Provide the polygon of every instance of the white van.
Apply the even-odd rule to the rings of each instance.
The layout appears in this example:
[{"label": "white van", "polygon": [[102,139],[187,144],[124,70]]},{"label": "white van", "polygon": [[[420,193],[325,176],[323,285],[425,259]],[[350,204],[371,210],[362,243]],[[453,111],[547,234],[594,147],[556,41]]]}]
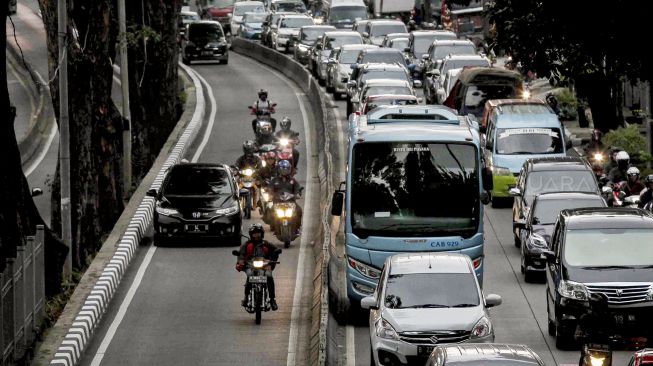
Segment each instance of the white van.
[{"label": "white van", "polygon": [[356,21],[368,19],[368,14],[366,4],[361,0],[331,0],[327,12],[327,13],[324,17],[326,24],[334,26],[339,29],[351,29]]}]

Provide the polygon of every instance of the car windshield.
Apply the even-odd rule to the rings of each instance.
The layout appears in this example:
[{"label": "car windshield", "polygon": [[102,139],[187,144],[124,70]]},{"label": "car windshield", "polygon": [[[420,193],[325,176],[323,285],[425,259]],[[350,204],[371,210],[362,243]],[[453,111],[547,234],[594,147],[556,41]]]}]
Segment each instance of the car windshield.
[{"label": "car windshield", "polygon": [[558,154],[563,152],[563,146],[560,129],[556,128],[513,128],[509,129],[497,129],[496,150],[497,154],[506,155],[545,154]]},{"label": "car windshield", "polygon": [[479,119],[482,118],[485,106],[487,100],[492,99],[507,99],[515,97],[516,93],[516,88],[512,85],[501,85],[483,84],[475,85],[468,85],[465,97],[464,108],[461,114],[464,115],[472,114]]},{"label": "car windshield", "polygon": [[480,220],[479,182],[477,162],[477,151],[474,145],[450,143],[402,142],[389,142],[373,143],[357,143],[353,150],[353,158],[351,206],[352,211],[351,222],[354,234],[364,238],[370,235],[393,236],[420,236],[424,237],[443,236],[460,236],[466,238],[473,236],[477,231]]},{"label": "car windshield", "polygon": [[367,88],[366,88],[362,94],[362,99],[365,99],[367,96],[372,95],[393,94],[394,95],[413,95],[412,91],[408,87],[396,86],[372,86]]},{"label": "car windshield", "polygon": [[356,50],[346,49],[348,50],[343,50],[340,52],[339,59],[340,64],[351,64],[355,63],[357,59],[360,52],[360,50]]},{"label": "car windshield", "polygon": [[231,194],[231,189],[228,180],[227,174],[221,169],[196,167],[198,168],[188,168],[174,169],[169,173],[170,175],[163,189],[163,194],[172,196],[177,195],[207,196],[218,195]]},{"label": "car windshield", "polygon": [[207,24],[197,23],[191,25],[189,29],[189,40],[194,41],[216,41],[225,36],[224,35],[219,25],[215,24]]},{"label": "car windshield", "polygon": [[314,24],[312,18],[307,17],[305,18],[301,17],[303,18],[284,18],[281,22],[280,27],[283,28],[299,28],[303,26],[309,25],[313,25]]},{"label": "car windshield", "polygon": [[415,57],[420,57],[424,54],[427,54],[429,48],[433,42],[438,37],[435,35],[425,36],[415,37],[413,42],[414,42],[413,49]]},{"label": "car windshield", "polygon": [[397,49],[403,52],[405,48],[407,48],[409,44],[409,40],[405,38],[401,39],[395,39],[391,41],[391,43],[390,48]]},{"label": "car windshield", "polygon": [[276,4],[276,10],[279,11],[296,12],[300,13],[304,13],[306,12],[306,8],[303,2],[281,2]]},{"label": "car windshield", "polygon": [[527,175],[526,180],[524,197],[530,205],[536,195],[544,193],[555,192],[588,192],[593,193],[598,192],[598,186],[594,174],[591,170],[567,170],[563,171],[535,171]]},{"label": "car windshield", "polygon": [[247,5],[239,4],[235,4],[234,7],[233,15],[240,16],[244,15],[247,12],[265,12],[264,6],[261,4],[245,4]]},{"label": "car windshield", "polygon": [[537,225],[554,225],[561,210],[591,207],[605,207],[604,200],[600,197],[596,196],[591,198],[581,199],[549,199],[537,200],[534,205],[533,210],[532,217],[537,219]]},{"label": "car windshield", "polygon": [[183,24],[184,23],[188,23],[193,21],[200,20],[199,16],[195,13],[189,14],[183,14],[182,12],[181,16]]},{"label": "car windshield", "polygon": [[338,7],[334,7],[330,9],[328,23],[331,24],[352,24],[358,20],[364,20],[368,19],[366,7],[364,6],[340,6]]},{"label": "car windshield", "polygon": [[387,79],[402,80],[409,81],[408,76],[404,70],[369,70],[363,74],[360,80],[364,82],[372,79]]},{"label": "car windshield", "polygon": [[479,59],[477,60],[449,60],[448,62],[444,62],[441,68],[440,73],[441,75],[445,75],[448,70],[452,69],[456,69],[466,67],[490,67],[489,60]]},{"label": "car windshield", "polygon": [[375,37],[385,36],[390,33],[403,33],[407,32],[405,25],[401,23],[395,24],[372,24],[370,31],[370,36]]},{"label": "car windshield", "polygon": [[441,45],[434,47],[433,51],[431,55],[431,59],[436,60],[440,60],[449,55],[476,55],[476,50],[473,44],[463,44],[457,45],[453,45]]},{"label": "car windshield", "polygon": [[372,63],[387,63],[389,64],[398,63],[405,66],[405,58],[401,52],[370,52],[364,54],[360,62],[361,64]]},{"label": "car windshield", "polygon": [[403,105],[401,106],[410,105],[415,105],[417,104],[417,100],[410,100],[400,99],[402,100],[394,99],[380,99],[382,100],[377,100],[370,102],[369,101],[366,105],[366,111],[365,109],[364,114],[373,109],[383,105]]},{"label": "car windshield", "polygon": [[564,261],[570,266],[580,267],[643,266],[653,266],[653,229],[616,229],[575,229],[566,231],[564,242]]},{"label": "car windshield", "polygon": [[307,44],[311,44],[315,43],[316,40],[325,33],[326,29],[303,29],[301,32],[301,38],[302,43]]},{"label": "car windshield", "polygon": [[218,8],[224,8],[233,6],[235,2],[235,0],[208,0],[207,2],[207,6],[212,6]]},{"label": "car windshield", "polygon": [[250,24],[253,23],[262,23],[266,17],[268,15],[264,13],[246,13],[244,16],[243,21]]},{"label": "car windshield", "polygon": [[346,44],[363,44],[361,36],[347,35],[343,36],[332,36],[327,40],[326,49],[331,49],[340,47]]},{"label": "car windshield", "polygon": [[384,303],[386,307],[394,309],[410,308],[441,307],[471,307],[480,305],[477,285],[473,275],[469,273],[412,273],[410,274],[390,274],[386,283]]}]

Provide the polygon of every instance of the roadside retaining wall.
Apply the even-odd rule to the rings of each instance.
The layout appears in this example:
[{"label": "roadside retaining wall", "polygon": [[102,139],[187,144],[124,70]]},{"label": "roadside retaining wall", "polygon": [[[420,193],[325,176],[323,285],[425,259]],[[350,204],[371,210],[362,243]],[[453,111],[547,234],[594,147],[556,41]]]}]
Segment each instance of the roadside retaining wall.
[{"label": "roadside retaining wall", "polygon": [[256,43],[237,38],[232,41],[233,50],[238,53],[252,58],[277,70],[296,83],[306,95],[314,114],[311,122],[317,136],[318,168],[318,176],[320,184],[320,195],[321,225],[314,241],[321,244],[313,247],[315,264],[315,271],[313,279],[314,289],[312,303],[311,328],[310,332],[309,365],[327,365],[327,331],[329,314],[328,303],[328,279],[329,245],[331,241],[330,198],[334,186],[332,148],[331,141],[329,123],[336,118],[326,105],[324,96],[317,82],[306,68],[292,59],[280,53]]}]

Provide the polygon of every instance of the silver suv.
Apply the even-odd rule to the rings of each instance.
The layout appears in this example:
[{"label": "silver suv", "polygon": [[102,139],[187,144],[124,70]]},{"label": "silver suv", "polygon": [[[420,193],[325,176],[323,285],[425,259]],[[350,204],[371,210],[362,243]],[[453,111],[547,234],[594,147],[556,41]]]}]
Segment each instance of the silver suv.
[{"label": "silver suv", "polygon": [[493,294],[484,297],[476,278],[471,260],[468,256],[457,253],[407,253],[387,257],[375,294],[361,300],[361,307],[371,309],[369,320],[373,361],[374,365],[425,363],[435,346],[442,344],[470,342],[485,343],[494,341],[494,332],[487,308],[501,304],[501,297]]}]

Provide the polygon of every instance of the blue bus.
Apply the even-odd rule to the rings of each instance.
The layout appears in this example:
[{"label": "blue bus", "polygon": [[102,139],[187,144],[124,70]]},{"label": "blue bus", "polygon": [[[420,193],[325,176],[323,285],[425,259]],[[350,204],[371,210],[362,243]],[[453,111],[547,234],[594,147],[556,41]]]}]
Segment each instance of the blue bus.
[{"label": "blue bus", "polygon": [[444,106],[393,106],[380,106],[362,117],[354,115],[350,121],[346,179],[343,189],[334,192],[332,200],[332,215],[344,217],[347,295],[351,303],[358,303],[360,299],[373,293],[386,257],[397,253],[435,251],[446,251],[466,254],[472,259],[477,277],[481,283],[483,270],[483,205],[489,202],[488,191],[492,189],[492,173],[481,161],[480,137],[475,123]]}]

